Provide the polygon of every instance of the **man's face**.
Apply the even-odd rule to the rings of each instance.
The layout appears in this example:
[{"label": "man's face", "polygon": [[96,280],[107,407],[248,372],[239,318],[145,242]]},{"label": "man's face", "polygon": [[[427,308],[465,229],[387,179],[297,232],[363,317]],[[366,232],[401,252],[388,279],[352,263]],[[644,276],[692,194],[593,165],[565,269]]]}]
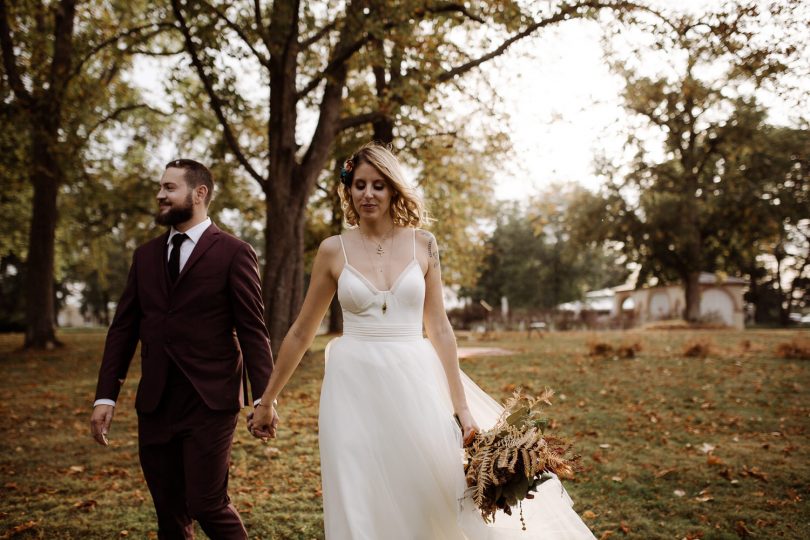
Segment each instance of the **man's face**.
[{"label": "man's face", "polygon": [[174,226],[190,220],[193,216],[193,191],[188,185],[185,179],[185,170],[178,168],[166,168],[160,183],[160,189],[157,195],[157,199],[159,207],[155,219],[159,225]]}]

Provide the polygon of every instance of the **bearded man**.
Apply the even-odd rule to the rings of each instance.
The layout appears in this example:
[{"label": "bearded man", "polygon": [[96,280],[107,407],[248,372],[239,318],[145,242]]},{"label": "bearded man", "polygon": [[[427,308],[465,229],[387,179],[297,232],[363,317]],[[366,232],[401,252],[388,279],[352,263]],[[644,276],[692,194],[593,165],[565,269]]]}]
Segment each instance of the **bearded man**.
[{"label": "bearded man", "polygon": [[[91,426],[92,436],[105,447],[116,403],[139,340],[141,345],[141,377],[136,396],[140,463],[156,509],[159,539],[193,539],[193,520],[197,520],[211,539],[247,539],[245,528],[227,493],[228,473],[233,435],[241,407],[246,404],[248,379],[255,399],[262,395],[273,368],[273,360],[265,322],[257,257],[250,245],[218,229],[207,214],[214,188],[213,176],[203,164],[187,159],[176,159],[166,166],[157,196],[159,207],[156,222],[169,228],[166,232],[136,249],[126,285],[109,330],[99,374]],[[274,406],[256,400],[253,406],[268,406],[277,424]]]}]

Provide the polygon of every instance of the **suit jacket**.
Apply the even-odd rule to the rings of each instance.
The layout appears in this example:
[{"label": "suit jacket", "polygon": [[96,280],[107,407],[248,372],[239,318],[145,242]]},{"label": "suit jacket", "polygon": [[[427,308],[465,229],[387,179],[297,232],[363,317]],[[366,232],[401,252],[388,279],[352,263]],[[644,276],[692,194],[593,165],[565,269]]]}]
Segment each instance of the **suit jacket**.
[{"label": "suit jacket", "polygon": [[136,408],[141,412],[153,412],[159,404],[166,382],[169,362],[174,362],[189,380],[208,407],[215,410],[239,409],[246,399],[245,372],[256,400],[263,393],[273,368],[269,337],[263,318],[263,307],[257,257],[250,245],[220,230],[212,223],[203,233],[174,285],[169,278],[167,260],[168,232],[139,247],[134,254],[126,285],[107,336],[96,392],[96,399],[117,399],[139,340],[141,344],[142,377],[137,391]]}]

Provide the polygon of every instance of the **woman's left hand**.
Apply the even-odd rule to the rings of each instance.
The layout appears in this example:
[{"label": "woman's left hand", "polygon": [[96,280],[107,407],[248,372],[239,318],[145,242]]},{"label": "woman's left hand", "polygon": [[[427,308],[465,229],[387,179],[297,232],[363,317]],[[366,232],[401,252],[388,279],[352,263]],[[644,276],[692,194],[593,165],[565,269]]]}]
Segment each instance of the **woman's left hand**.
[{"label": "woman's left hand", "polygon": [[463,441],[464,446],[471,444],[475,436],[480,430],[469,410],[462,410],[464,411],[457,412],[456,415],[461,425]]}]

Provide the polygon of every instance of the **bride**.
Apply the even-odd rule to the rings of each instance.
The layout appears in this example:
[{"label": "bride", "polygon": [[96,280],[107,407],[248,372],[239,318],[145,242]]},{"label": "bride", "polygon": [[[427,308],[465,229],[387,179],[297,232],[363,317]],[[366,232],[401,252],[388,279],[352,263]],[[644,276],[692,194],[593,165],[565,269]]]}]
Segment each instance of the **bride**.
[{"label": "bride", "polygon": [[460,371],[455,338],[444,309],[439,248],[433,234],[419,229],[426,216],[420,197],[405,181],[396,157],[384,146],[372,143],[362,147],[344,164],[339,191],[346,220],[351,228],[322,242],[314,261],[311,280],[301,312],[284,339],[270,381],[247,427],[256,438],[274,437],[278,421],[274,403],[310,345],[336,291],[343,311],[344,334],[328,343],[319,414],[319,434],[325,530],[327,539],[402,540],[541,538],[564,539],[594,538],[573,509],[571,500],[557,479],[544,482],[533,500],[523,502],[526,532],[516,517],[498,514],[494,524],[485,524],[465,490],[461,445],[471,440],[480,427],[492,427],[503,409]]}]

